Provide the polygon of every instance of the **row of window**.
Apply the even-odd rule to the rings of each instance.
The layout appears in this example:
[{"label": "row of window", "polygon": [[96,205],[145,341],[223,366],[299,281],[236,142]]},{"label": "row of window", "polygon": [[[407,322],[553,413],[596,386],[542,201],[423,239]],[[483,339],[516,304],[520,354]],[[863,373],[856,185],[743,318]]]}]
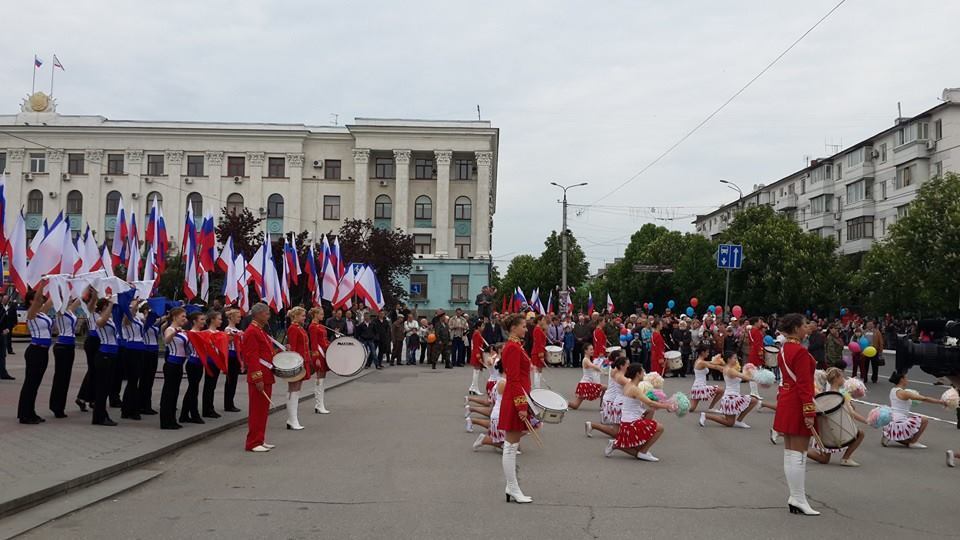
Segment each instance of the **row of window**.
[{"label": "row of window", "polygon": [[[451,178],[454,180],[470,180],[475,178],[477,169],[472,160],[466,159],[457,159],[453,161],[453,168],[451,172]],[[396,175],[395,159],[387,157],[383,157],[374,159],[374,179],[394,179]],[[437,176],[437,168],[433,159],[425,158],[422,159],[418,158],[414,160],[414,179],[435,179]]]},{"label": "row of window", "polygon": [[[455,302],[469,301],[469,275],[451,275],[451,294],[450,299]],[[428,298],[428,276],[425,274],[410,274],[410,299],[416,301],[426,301]]]}]

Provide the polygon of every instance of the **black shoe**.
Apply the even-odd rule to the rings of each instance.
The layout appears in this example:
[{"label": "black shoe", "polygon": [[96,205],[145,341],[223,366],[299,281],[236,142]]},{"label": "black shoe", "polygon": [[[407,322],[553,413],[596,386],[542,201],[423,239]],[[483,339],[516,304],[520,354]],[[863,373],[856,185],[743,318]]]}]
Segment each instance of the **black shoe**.
[{"label": "black shoe", "polygon": [[12,376],[8,374],[5,375],[1,376],[0,375],[0,380],[16,380],[15,377]]},{"label": "black shoe", "polygon": [[61,419],[63,418],[67,418],[67,416],[64,412],[60,411],[54,411],[54,414],[55,418]]},{"label": "black shoe", "polygon": [[79,408],[81,412],[86,412],[88,411],[87,404],[83,401],[79,399],[75,400],[75,403]]},{"label": "black shoe", "polygon": [[224,407],[224,411],[229,412],[241,412],[241,409],[238,408],[232,405],[231,405],[227,407]]},{"label": "black shoe", "polygon": [[436,369],[436,365],[432,365],[432,369],[436,370],[434,369]]},{"label": "black shoe", "polygon": [[376,366],[377,371],[378,370],[382,370],[383,368],[383,366]]},{"label": "black shoe", "polygon": [[24,424],[29,424],[33,425],[42,423],[44,419],[38,418],[28,418],[26,419],[21,419],[20,418],[19,423]]},{"label": "black shoe", "polygon": [[116,422],[109,418],[106,419],[99,422],[93,422],[94,425],[98,425],[111,427],[119,425]]},{"label": "black shoe", "polygon": [[126,414],[128,413],[122,413],[120,418],[125,419],[136,420],[138,421],[142,419],[140,415],[141,414],[135,413]]},{"label": "black shoe", "polygon": [[221,415],[214,411],[203,412],[202,417],[207,418],[215,419],[217,418],[221,418]]},{"label": "black shoe", "polygon": [[187,423],[200,424],[205,424],[205,422],[202,418],[196,417],[190,419],[186,421]]},{"label": "black shoe", "polygon": [[165,430],[173,430],[180,429],[183,427],[181,424],[175,423],[171,425],[161,425],[160,429]]},{"label": "black shoe", "polygon": [[159,413],[155,410],[151,409],[144,409],[140,411],[140,415],[145,415],[149,416],[156,415]]},{"label": "black shoe", "polygon": [[121,402],[119,401],[113,401],[111,400],[109,404],[109,408],[121,408],[122,406]]}]

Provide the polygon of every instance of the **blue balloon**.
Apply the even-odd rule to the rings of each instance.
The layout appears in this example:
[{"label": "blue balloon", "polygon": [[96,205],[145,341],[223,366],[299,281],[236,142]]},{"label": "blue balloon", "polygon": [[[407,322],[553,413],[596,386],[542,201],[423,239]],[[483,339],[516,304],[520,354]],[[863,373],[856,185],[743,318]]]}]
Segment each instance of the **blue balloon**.
[{"label": "blue balloon", "polygon": [[654,304],[653,302],[649,302],[648,304],[648,308],[651,312],[654,308]]},{"label": "blue balloon", "polygon": [[707,308],[710,313],[715,313],[715,309],[716,309],[714,305],[711,305]]},{"label": "blue balloon", "polygon": [[865,349],[869,346],[871,345],[870,340],[865,336],[864,336],[860,338],[858,342],[861,348],[861,349]]},{"label": "blue balloon", "polygon": [[667,305],[669,309],[673,309],[675,307],[676,303],[674,300],[669,300],[667,304]]},{"label": "blue balloon", "polygon": [[812,313],[810,309],[807,309],[805,312],[807,316],[810,316]]},{"label": "blue balloon", "polygon": [[841,316],[846,315],[847,311],[847,309],[845,308],[841,308],[840,311]]},{"label": "blue balloon", "polygon": [[774,338],[768,335],[764,337],[764,344],[769,346],[774,344]]},{"label": "blue balloon", "polygon": [[628,332],[625,336],[626,337],[626,341],[632,341],[634,336],[632,332]]},{"label": "blue balloon", "polygon": [[693,307],[687,307],[686,309],[686,313],[688,317],[692,317],[695,315],[695,311]]}]

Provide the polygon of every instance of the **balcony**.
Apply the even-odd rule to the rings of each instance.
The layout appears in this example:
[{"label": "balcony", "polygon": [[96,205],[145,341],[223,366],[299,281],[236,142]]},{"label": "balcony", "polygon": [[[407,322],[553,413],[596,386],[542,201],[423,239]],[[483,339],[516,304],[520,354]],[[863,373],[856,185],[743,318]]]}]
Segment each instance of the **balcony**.
[{"label": "balcony", "polygon": [[833,212],[825,212],[817,214],[811,216],[806,219],[806,223],[808,230],[821,229],[826,227],[831,228],[834,226],[835,221]]},{"label": "balcony", "polygon": [[775,205],[775,211],[782,212],[796,209],[798,205],[798,195],[794,193],[790,193],[778,199]]}]

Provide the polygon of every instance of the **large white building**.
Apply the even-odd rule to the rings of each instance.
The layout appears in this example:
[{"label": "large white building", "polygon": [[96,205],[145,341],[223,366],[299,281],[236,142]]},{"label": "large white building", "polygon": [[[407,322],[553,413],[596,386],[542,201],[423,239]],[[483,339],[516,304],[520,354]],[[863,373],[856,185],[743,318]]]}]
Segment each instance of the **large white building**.
[{"label": "large white building", "polygon": [[960,89],[944,89],[941,103],[915,116],[895,119],[894,125],[830,157],[812,160],[808,166],[768,185],[759,184],[750,192],[710,213],[696,216],[696,232],[713,239],[728,226],[738,209],[764,204],[792,218],[805,230],[836,238],[841,252],[847,254],[867,251],[874,242],[885,237],[893,224],[906,213],[920,186],[926,181],[950,171],[960,171]]},{"label": "large white building", "polygon": [[155,194],[161,201],[173,245],[177,245],[187,203],[197,216],[212,208],[215,214],[245,207],[264,219],[267,232],[308,231],[315,237],[338,229],[345,218],[372,219],[378,227],[398,227],[414,235],[417,252],[410,278],[411,301],[423,308],[473,307],[473,297],[489,279],[492,217],[495,210],[499,131],[487,121],[437,121],[360,118],[346,126],[110,120],[101,116],[60,115],[53,99],[39,93],[25,99],[17,115],[0,115],[0,170],[8,173],[8,214],[24,206],[30,236],[63,210],[78,233],[88,222],[100,241],[111,238],[120,199],[128,213],[135,212],[141,224]]}]

